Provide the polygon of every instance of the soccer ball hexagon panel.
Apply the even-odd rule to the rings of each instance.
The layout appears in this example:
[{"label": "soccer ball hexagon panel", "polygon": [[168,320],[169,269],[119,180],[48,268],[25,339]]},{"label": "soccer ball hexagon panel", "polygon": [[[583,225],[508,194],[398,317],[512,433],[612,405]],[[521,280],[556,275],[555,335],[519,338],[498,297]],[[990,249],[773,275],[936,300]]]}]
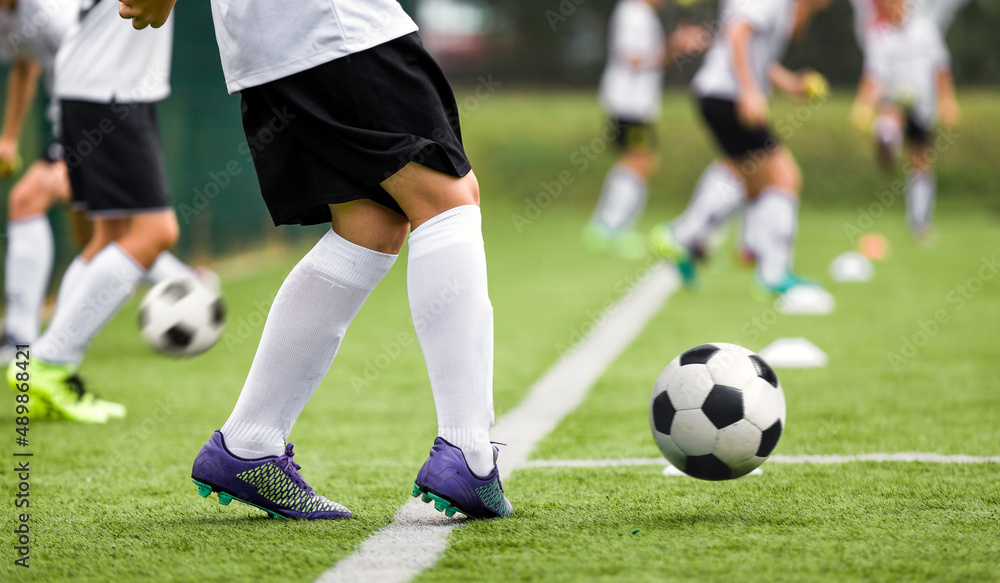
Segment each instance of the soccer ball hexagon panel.
[{"label": "soccer ball hexagon panel", "polygon": [[653,435],[662,453],[672,465],[694,477],[709,480],[725,480],[743,476],[762,464],[775,448],[785,425],[785,402],[782,388],[773,370],[763,359],[746,348],[728,343],[712,343],[694,347],[675,358],[664,370],[656,381],[650,400],[650,423]]},{"label": "soccer ball hexagon panel", "polygon": [[195,356],[211,348],[220,338],[225,326],[225,305],[220,295],[196,278],[187,276],[178,276],[162,281],[151,288],[142,301],[139,312],[139,326],[143,337],[156,351],[170,356],[181,357]]}]

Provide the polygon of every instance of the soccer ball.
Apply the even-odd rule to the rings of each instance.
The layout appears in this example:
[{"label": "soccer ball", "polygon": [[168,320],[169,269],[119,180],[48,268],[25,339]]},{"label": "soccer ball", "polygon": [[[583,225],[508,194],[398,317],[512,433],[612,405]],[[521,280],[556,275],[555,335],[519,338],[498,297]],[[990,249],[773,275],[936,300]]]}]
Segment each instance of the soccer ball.
[{"label": "soccer ball", "polygon": [[713,343],[695,347],[675,358],[664,370],[656,381],[650,403],[650,423],[654,439],[669,462],[690,476],[707,480],[728,480],[748,474],[762,464],[775,448],[785,425],[785,401],[781,386],[773,370],[763,359],[746,348],[726,343]]},{"label": "soccer ball", "polygon": [[177,276],[160,282],[151,288],[141,303],[139,314],[139,326],[143,337],[157,351],[174,357],[188,357],[197,355],[211,348],[219,339],[224,329],[225,311],[224,302],[218,293],[195,277],[187,276]]}]

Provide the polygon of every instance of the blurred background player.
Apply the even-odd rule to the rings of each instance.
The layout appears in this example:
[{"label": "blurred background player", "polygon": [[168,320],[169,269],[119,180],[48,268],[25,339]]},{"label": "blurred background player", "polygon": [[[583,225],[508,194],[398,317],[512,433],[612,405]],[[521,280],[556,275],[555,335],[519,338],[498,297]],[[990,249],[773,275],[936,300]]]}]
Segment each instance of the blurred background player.
[{"label": "blurred background player", "polygon": [[597,206],[584,232],[584,239],[588,246],[598,249],[614,247],[626,256],[639,258],[647,252],[645,238],[633,230],[646,204],[648,179],[657,171],[659,161],[656,146],[655,124],[660,115],[663,78],[666,67],[676,58],[705,50],[710,42],[710,33],[698,26],[680,25],[667,39],[657,11],[667,0],[620,0],[615,7],[610,20],[607,62],[600,83],[600,102],[609,118],[621,153],[618,161],[607,174]]},{"label": "blurred background player", "polygon": [[[68,32],[76,23],[81,10],[78,0],[0,0],[0,34],[3,38],[0,48],[4,58],[16,62],[9,75],[3,129],[0,133],[0,174],[15,172],[19,162],[19,137],[24,118],[31,106],[39,77],[49,98],[45,111],[46,126],[52,137],[40,156],[10,191],[5,269],[5,300],[3,343],[0,347],[0,363],[6,365],[13,357],[15,344],[32,344],[39,336],[41,316],[55,253],[53,235],[46,213],[54,204],[70,202],[70,183],[59,137],[60,115],[59,101],[53,97],[54,68],[57,52]],[[186,269],[177,258],[165,250],[145,276],[153,284]],[[72,215],[72,231],[75,242],[83,248],[93,232],[84,214],[85,204],[77,200]],[[73,260],[63,278],[62,291],[72,289],[75,278],[90,256],[86,253]],[[198,273],[204,279],[214,277],[207,273]]]},{"label": "blurred background player", "polygon": [[791,271],[801,180],[800,170],[790,152],[780,144],[768,127],[768,98],[772,85],[787,93],[803,97],[810,93],[812,71],[793,73],[778,63],[792,37],[804,35],[813,16],[828,6],[831,0],[727,0],[721,4],[720,15],[724,25],[692,83],[703,117],[725,155],[705,169],[686,211],[676,221],[655,227],[650,237],[654,253],[676,263],[686,283],[692,284],[695,276],[694,260],[703,252],[706,240],[718,224],[741,206],[746,205],[745,237],[757,259],[758,288],[782,298],[781,310],[794,313],[826,313],[832,309],[833,297],[817,284],[805,281]]},{"label": "blurred background player", "polygon": [[[53,417],[84,422],[100,422],[125,416],[125,406],[99,399],[87,391],[76,373],[91,340],[132,294],[141,280],[152,275],[156,279],[195,272],[171,255],[160,257],[178,239],[177,221],[167,193],[167,180],[154,105],[170,93],[169,78],[173,22],[154,32],[139,33],[118,17],[116,2],[86,0],[81,7],[79,23],[65,39],[57,55],[55,67],[55,96],[60,100],[63,140],[73,201],[84,204],[94,227],[92,238],[64,274],[53,318],[44,333],[31,347],[30,372],[32,401]],[[13,386],[20,371],[11,365],[7,378]]]},{"label": "blurred background player", "polygon": [[936,195],[936,183],[932,167],[932,156],[928,156],[928,141],[939,119],[944,126],[952,126],[958,122],[959,113],[950,66],[950,56],[939,28],[931,19],[915,13],[907,0],[873,0],[878,14],[866,33],[864,44],[864,68],[852,114],[852,121],[860,130],[870,127],[876,141],[880,161],[885,168],[892,170],[901,150],[904,135],[908,151],[907,180],[907,224],[914,237],[926,244],[930,242],[932,217]]},{"label": "blurred background player", "polygon": [[[455,99],[443,72],[423,47],[415,24],[395,0],[343,0],[336,5],[282,1],[241,3],[237,11],[228,0],[213,0],[213,13],[228,90],[241,93],[244,128],[249,141],[267,131],[273,138],[266,148],[255,150],[253,160],[263,196],[275,225],[332,223],[330,229],[287,276],[271,306],[254,360],[234,411],[220,431],[215,432],[196,457],[191,475],[203,496],[217,491],[223,503],[235,497],[276,515],[305,519],[350,518],[350,510],[315,493],[301,478],[288,437],[295,422],[332,365],[348,327],[372,291],[390,269],[408,236],[407,291],[416,334],[426,363],[437,413],[438,436],[410,491],[450,516],[458,511],[472,518],[506,517],[514,512],[503,492],[488,429],[493,423],[493,312],[488,290],[478,183],[463,149]],[[138,27],[164,23],[174,0],[122,0],[120,12]],[[288,124],[280,133],[271,130],[280,114]]]},{"label": "blurred background player", "polygon": [[[49,99],[45,111],[46,146],[41,155],[11,189],[8,205],[7,242],[5,265],[5,293],[6,305],[3,326],[3,342],[0,346],[0,363],[7,364],[14,356],[14,345],[32,343],[39,335],[41,313],[55,254],[53,235],[46,212],[54,203],[68,203],[70,194],[69,181],[58,138],[59,109],[57,100],[51,99],[54,63],[57,51],[63,39],[75,22],[79,11],[78,0],[0,0],[0,56],[6,62],[14,62],[8,77],[3,126],[0,136],[0,175],[9,176],[18,173],[20,164],[19,141],[24,119],[31,107],[39,80],[43,81],[45,92]],[[82,220],[74,220],[74,235],[86,241]]]}]

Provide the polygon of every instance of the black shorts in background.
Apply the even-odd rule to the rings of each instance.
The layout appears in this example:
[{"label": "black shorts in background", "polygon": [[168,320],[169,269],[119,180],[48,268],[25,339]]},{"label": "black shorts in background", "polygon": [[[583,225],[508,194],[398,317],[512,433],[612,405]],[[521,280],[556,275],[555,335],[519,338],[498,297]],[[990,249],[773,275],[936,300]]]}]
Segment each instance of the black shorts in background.
[{"label": "black shorts in background", "polygon": [[274,224],[320,224],[331,220],[328,205],[363,199],[372,200],[404,215],[401,207],[379,184],[411,161],[459,178],[472,170],[463,148],[455,98],[441,69],[425,49],[417,33],[412,33],[383,44],[241,92],[243,125],[263,196]]},{"label": "black shorts in background", "polygon": [[728,157],[735,161],[740,161],[759,150],[765,150],[769,151],[776,147],[779,143],[767,126],[749,129],[742,124],[737,115],[735,102],[731,100],[711,97],[699,97],[698,101],[700,110],[705,121],[712,132],[718,144]]},{"label": "black shorts in background", "polygon": [[73,100],[61,100],[63,156],[68,168],[73,208],[86,207],[89,216],[102,217],[118,217],[172,208],[168,195],[167,178],[154,105],[150,103],[101,103]]},{"label": "black shorts in background", "polygon": [[647,121],[638,121],[625,118],[615,117],[612,122],[616,132],[616,143],[622,151],[645,150],[655,150],[657,146],[657,137],[654,125]]},{"label": "black shorts in background", "polygon": [[928,137],[933,129],[926,127],[918,121],[911,112],[907,112],[906,119],[905,135],[908,142],[917,146],[925,146],[928,141]]}]

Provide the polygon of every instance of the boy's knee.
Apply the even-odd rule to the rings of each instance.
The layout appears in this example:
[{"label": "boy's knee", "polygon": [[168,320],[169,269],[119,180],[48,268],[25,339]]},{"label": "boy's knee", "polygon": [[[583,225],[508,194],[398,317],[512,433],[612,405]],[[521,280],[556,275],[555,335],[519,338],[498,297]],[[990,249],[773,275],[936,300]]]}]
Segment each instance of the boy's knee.
[{"label": "boy's knee", "polygon": [[9,203],[9,216],[11,220],[21,219],[45,212],[46,208],[45,202],[42,197],[38,196],[38,192],[26,184],[22,181],[17,183],[11,191]]}]

